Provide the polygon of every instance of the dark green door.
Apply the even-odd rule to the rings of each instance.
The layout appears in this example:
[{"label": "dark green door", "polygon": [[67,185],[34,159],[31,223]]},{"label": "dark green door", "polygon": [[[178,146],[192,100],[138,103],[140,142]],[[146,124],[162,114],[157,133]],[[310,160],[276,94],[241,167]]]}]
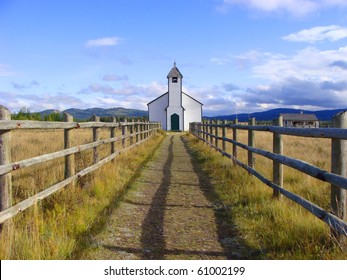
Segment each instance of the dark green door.
[{"label": "dark green door", "polygon": [[179,130],[179,116],[177,114],[173,114],[172,116],[171,114],[171,130]]}]

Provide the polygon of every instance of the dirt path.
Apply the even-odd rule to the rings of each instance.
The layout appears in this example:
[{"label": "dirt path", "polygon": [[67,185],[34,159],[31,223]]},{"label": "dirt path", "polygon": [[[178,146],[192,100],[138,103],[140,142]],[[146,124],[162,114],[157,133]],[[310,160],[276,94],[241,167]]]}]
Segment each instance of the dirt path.
[{"label": "dirt path", "polygon": [[208,179],[199,168],[192,158],[192,154],[183,139],[181,134],[169,134],[164,140],[156,152],[153,159],[149,162],[135,181],[121,204],[111,215],[104,230],[93,238],[93,246],[82,254],[82,259],[247,259],[250,251],[246,246],[244,242],[238,235],[231,222],[230,211],[219,202]]}]

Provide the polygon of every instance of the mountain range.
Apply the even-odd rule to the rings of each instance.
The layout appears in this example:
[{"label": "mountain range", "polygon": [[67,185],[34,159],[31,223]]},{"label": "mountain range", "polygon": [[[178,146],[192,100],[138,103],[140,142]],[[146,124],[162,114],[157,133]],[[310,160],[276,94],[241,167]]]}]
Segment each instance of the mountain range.
[{"label": "mountain range", "polygon": [[[331,121],[332,117],[336,114],[347,109],[322,110],[318,111],[313,111],[296,109],[280,108],[272,109],[267,111],[251,113],[250,114],[246,113],[227,115],[219,115],[212,117],[203,117],[209,119],[233,120],[237,117],[239,121],[243,122],[248,121],[248,118],[255,117],[257,121],[270,121],[276,119],[280,114],[289,113],[299,113],[303,112],[305,114],[315,114],[317,118],[321,121]],[[119,107],[116,108],[110,108],[106,109],[102,108],[95,108],[83,109],[71,108],[64,111],[68,113],[78,120],[84,120],[88,119],[94,115],[102,117],[107,116],[139,117],[148,117],[148,112],[144,110],[130,109]],[[46,110],[38,113],[42,115],[48,115],[52,113],[56,113],[61,111],[53,110]]]},{"label": "mountain range", "polygon": [[289,113],[292,114],[298,113],[311,114],[315,114],[319,121],[331,121],[332,117],[338,113],[342,111],[346,111],[347,109],[322,110],[316,111],[302,110],[298,109],[280,108],[276,109],[272,109],[267,111],[251,113],[250,114],[246,113],[241,114],[223,115],[212,117],[207,117],[207,119],[233,120],[237,118],[242,122],[248,121],[248,119],[254,117],[258,121],[271,121],[277,118],[281,114]]},{"label": "mountain range", "polygon": [[110,108],[106,109],[102,108],[96,108],[82,109],[72,108],[62,111],[63,112],[56,110],[47,110],[39,112],[42,116],[44,115],[48,115],[52,113],[61,113],[65,112],[71,115],[76,119],[81,120],[85,120],[89,119],[94,115],[96,115],[100,117],[117,116],[128,117],[147,117],[148,114],[147,111],[134,109],[128,109],[120,107],[116,107],[118,108]]}]

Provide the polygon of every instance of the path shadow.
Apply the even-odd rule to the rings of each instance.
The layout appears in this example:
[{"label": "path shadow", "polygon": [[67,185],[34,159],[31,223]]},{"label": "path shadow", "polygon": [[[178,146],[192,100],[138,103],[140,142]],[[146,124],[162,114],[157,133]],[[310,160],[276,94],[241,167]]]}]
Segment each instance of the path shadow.
[{"label": "path shadow", "polygon": [[163,167],[161,177],[162,181],[155,194],[153,198],[147,215],[142,225],[142,229],[141,242],[143,250],[143,259],[164,259],[165,240],[164,233],[164,219],[167,195],[168,195],[169,187],[171,183],[171,168],[173,160],[173,140],[174,136],[172,134],[170,137],[170,143],[168,149],[168,154],[167,159]]},{"label": "path shadow", "polygon": [[215,205],[214,210],[215,221],[217,228],[218,240],[224,251],[225,256],[229,259],[259,259],[259,254],[260,252],[251,247],[247,244],[246,240],[242,238],[240,233],[238,230],[233,218],[232,209],[230,209],[223,204],[220,197],[214,188],[208,176],[203,172],[197,159],[196,152],[190,148],[186,139],[181,135],[181,139],[187,152],[190,156],[194,172],[198,175],[199,185],[206,199],[213,205]]}]

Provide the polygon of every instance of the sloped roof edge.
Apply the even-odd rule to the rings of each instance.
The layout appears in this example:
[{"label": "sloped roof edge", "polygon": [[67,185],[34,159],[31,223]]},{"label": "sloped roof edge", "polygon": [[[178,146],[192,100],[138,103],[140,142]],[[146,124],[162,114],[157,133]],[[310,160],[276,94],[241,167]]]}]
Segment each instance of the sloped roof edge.
[{"label": "sloped roof edge", "polygon": [[182,91],[183,94],[197,102],[201,104],[202,105],[204,104],[202,103],[196,99]]},{"label": "sloped roof edge", "polygon": [[318,121],[318,120],[315,114],[295,114],[285,113],[280,115],[284,116],[283,117],[283,120],[287,120],[304,121]]},{"label": "sloped roof edge", "polygon": [[178,77],[183,78],[183,76],[179,70],[176,66],[176,63],[174,63],[174,65],[167,76],[167,78],[174,77]]},{"label": "sloped roof edge", "polygon": [[161,98],[167,94],[169,93],[167,92],[163,94],[153,100],[148,103],[147,102],[147,106],[157,100]]}]

